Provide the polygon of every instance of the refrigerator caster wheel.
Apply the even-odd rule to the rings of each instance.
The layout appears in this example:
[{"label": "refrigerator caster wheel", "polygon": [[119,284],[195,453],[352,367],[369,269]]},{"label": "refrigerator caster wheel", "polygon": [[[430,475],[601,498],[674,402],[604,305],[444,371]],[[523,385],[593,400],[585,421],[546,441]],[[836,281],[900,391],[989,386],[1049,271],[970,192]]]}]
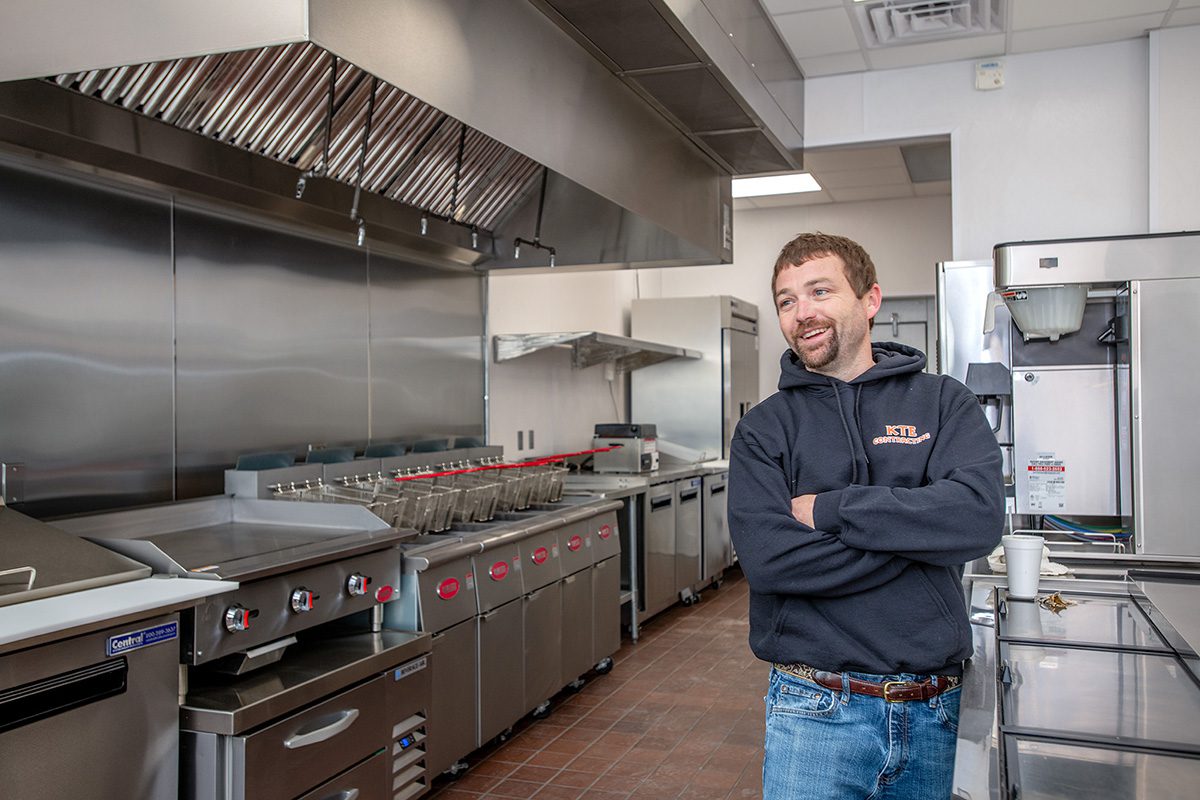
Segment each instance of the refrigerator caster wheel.
[{"label": "refrigerator caster wheel", "polygon": [[534,719],[542,719],[548,716],[550,712],[550,704],[548,701],[542,703],[533,710],[531,714]]},{"label": "refrigerator caster wheel", "polygon": [[499,744],[506,742],[513,736],[513,729],[510,727],[501,732],[496,736],[494,741]]},{"label": "refrigerator caster wheel", "polygon": [[572,692],[578,692],[583,688],[585,684],[585,680],[581,678],[577,678],[577,679],[568,684],[566,688]]},{"label": "refrigerator caster wheel", "polygon": [[718,590],[722,587],[723,583],[723,579],[716,579],[709,585],[714,591]]},{"label": "refrigerator caster wheel", "polygon": [[614,665],[613,659],[610,657],[606,657],[595,666],[595,670],[598,674],[603,675],[609,673],[612,669]]},{"label": "refrigerator caster wheel", "polygon": [[469,764],[464,761],[459,761],[449,767],[444,773],[450,780],[455,780],[462,776],[469,768]]}]

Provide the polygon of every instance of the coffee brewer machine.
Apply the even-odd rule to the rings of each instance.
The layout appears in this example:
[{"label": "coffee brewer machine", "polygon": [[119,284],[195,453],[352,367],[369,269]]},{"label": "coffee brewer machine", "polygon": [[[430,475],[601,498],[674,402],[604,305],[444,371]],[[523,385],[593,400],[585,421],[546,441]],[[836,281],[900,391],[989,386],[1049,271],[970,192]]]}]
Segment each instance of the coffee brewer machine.
[{"label": "coffee brewer machine", "polygon": [[1129,531],[1137,553],[1200,556],[1200,536],[1192,531],[1200,512],[1196,479],[1200,474],[1200,454],[1189,411],[1200,397],[1200,371],[1195,350],[1200,328],[1200,232],[1155,235],[1006,243],[994,247],[995,303],[1004,302],[1020,335],[1011,337],[1013,453],[1017,514],[1102,518]]}]

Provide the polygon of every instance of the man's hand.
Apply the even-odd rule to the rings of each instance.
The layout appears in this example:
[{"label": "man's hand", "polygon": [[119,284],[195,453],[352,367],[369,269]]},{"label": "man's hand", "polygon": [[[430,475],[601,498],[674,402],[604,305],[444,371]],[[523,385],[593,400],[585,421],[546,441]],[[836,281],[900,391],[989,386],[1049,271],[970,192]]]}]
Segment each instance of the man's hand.
[{"label": "man's hand", "polygon": [[813,512],[816,494],[807,494],[793,498],[791,502],[791,510],[794,518],[801,523],[809,527],[814,527]]}]

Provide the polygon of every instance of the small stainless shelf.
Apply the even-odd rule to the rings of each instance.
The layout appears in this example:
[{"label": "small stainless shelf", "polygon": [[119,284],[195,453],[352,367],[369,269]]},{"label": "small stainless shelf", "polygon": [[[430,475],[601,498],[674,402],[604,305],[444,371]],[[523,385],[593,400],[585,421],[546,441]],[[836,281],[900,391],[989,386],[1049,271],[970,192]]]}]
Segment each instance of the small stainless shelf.
[{"label": "small stainless shelf", "polygon": [[700,359],[703,354],[699,351],[592,331],[526,334],[499,334],[494,336],[494,358],[497,363],[514,359],[553,347],[572,349],[572,363],[575,368],[584,368],[603,363],[612,362],[618,371],[626,372],[676,358]]}]

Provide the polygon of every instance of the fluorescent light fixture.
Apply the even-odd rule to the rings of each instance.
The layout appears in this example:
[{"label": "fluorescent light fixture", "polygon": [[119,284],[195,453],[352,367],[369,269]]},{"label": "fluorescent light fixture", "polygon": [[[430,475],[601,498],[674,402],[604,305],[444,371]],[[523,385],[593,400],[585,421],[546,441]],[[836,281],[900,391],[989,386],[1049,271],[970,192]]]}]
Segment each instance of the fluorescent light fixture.
[{"label": "fluorescent light fixture", "polygon": [[733,178],[732,183],[732,197],[737,198],[802,193],[820,191],[821,187],[809,173],[803,173],[747,178]]}]

